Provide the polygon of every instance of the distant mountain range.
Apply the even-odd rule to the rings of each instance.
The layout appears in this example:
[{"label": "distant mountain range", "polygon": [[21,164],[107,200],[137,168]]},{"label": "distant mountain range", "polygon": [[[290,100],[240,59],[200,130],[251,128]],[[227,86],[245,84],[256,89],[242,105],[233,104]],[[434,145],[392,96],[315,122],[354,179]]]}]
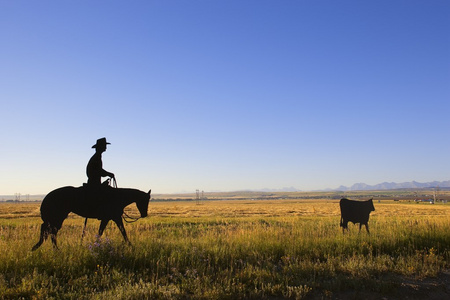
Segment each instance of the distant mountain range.
[{"label": "distant mountain range", "polygon": [[[450,188],[450,180],[446,181],[435,181],[423,183],[417,182],[415,181],[399,183],[391,182],[385,182],[378,184],[374,185],[370,185],[363,183],[356,183],[349,187],[343,186],[342,185],[335,189],[329,188],[316,191],[354,191],[377,190],[405,189],[435,188],[439,186],[441,188]],[[278,189],[269,189],[267,188],[255,190],[251,190],[249,191],[272,192],[298,192],[303,191],[292,187],[286,187]]]},{"label": "distant mountain range", "polygon": [[416,181],[399,183],[391,182],[384,182],[379,184],[373,185],[368,185],[364,183],[357,183],[351,186],[352,187],[341,186],[336,189],[327,189],[330,191],[347,191],[370,190],[380,190],[403,189],[409,189],[430,188],[434,188],[439,186],[441,188],[446,188],[450,187],[450,180],[446,181],[435,181],[423,183],[417,182]]}]

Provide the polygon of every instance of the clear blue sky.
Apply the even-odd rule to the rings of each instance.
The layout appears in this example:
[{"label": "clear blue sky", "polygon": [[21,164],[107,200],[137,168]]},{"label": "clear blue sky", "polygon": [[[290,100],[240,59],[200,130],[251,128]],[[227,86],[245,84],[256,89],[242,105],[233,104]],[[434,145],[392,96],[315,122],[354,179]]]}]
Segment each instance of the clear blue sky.
[{"label": "clear blue sky", "polygon": [[116,174],[119,186],[165,193],[201,190],[207,191],[294,187],[304,191],[362,183],[450,180],[450,0],[335,1],[302,0],[298,1],[77,1],[0,1],[0,127],[0,194],[44,194],[58,187],[68,185],[78,186],[86,181],[85,167],[94,152],[91,148],[97,138],[106,137],[111,144],[103,156],[104,169]]}]

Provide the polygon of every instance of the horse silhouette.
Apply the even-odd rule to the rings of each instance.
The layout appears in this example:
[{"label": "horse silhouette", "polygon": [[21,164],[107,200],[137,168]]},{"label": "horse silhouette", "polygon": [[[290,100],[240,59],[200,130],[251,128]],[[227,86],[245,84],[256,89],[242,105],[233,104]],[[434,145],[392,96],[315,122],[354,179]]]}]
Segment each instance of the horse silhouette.
[{"label": "horse silhouette", "polygon": [[32,247],[33,251],[40,247],[43,242],[50,236],[53,243],[54,248],[58,249],[56,236],[64,221],[71,212],[86,218],[96,218],[101,220],[98,235],[101,236],[110,219],[116,223],[125,241],[130,244],[129,240],[126,233],[122,218],[124,212],[124,208],[135,202],[142,218],[147,216],[148,205],[151,197],[151,189],[148,193],[135,189],[117,188],[105,187],[101,189],[94,189],[87,187],[74,187],[68,186],[51,191],[44,199],[40,207],[42,223],[40,234],[40,239],[37,244]]}]

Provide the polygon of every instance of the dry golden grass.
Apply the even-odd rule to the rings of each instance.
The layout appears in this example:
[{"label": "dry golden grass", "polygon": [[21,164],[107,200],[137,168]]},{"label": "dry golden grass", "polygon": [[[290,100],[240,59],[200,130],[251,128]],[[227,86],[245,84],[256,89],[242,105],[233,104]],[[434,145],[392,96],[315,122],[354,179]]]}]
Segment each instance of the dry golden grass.
[{"label": "dry golden grass", "polygon": [[[287,216],[337,216],[340,214],[339,207],[339,200],[317,199],[313,200],[229,200],[201,201],[199,205],[194,201],[150,201],[149,214],[157,216],[197,217],[204,216]],[[450,215],[450,204],[446,205],[438,204],[432,205],[428,203],[401,203],[388,200],[384,200],[379,203],[374,201],[376,209],[371,215],[389,216],[408,215]],[[40,202],[10,203],[0,202],[0,219],[34,217],[40,217]],[[127,208],[130,211],[135,211],[135,207],[131,206]]]},{"label": "dry golden grass", "polygon": [[0,219],[20,218],[31,217],[40,217],[40,203],[36,202],[37,203],[14,203],[0,202]]},{"label": "dry golden grass", "polygon": [[[339,200],[323,200],[264,200],[260,201],[242,200],[220,201],[204,201],[199,204],[193,202],[151,202],[149,209],[149,216],[170,217],[203,217],[207,216],[226,217],[248,217],[252,216],[271,217],[306,216],[312,217],[317,216],[340,217]],[[426,203],[400,203],[386,200],[379,203],[375,202],[376,210],[371,213],[371,217],[378,216],[430,216],[434,215],[439,216],[450,216],[450,205],[445,205],[437,204],[433,205]]]},{"label": "dry golden grass", "polygon": [[[421,290],[421,282],[428,279],[441,294],[447,296],[442,276],[450,266],[450,205],[421,203],[401,203],[390,200],[376,201],[369,223],[372,235],[358,234],[357,226],[350,226],[350,233],[343,235],[339,225],[340,214],[338,200],[246,200],[202,201],[200,205],[194,201],[150,202],[149,217],[125,226],[134,247],[125,247],[116,225],[109,225],[102,240],[96,240],[95,235],[100,222],[92,219],[88,224],[88,233],[84,243],[79,243],[85,219],[73,214],[65,222],[58,236],[61,251],[54,251],[48,241],[36,252],[29,252],[32,245],[37,242],[41,221],[39,217],[39,203],[0,203],[0,298],[54,299],[186,299],[287,298],[300,299],[306,296],[319,299],[336,297],[379,298],[387,295],[388,299],[402,298],[406,295],[430,296],[425,286]],[[126,211],[133,216],[138,214],[133,204]],[[414,290],[405,288],[404,281],[414,286]]]}]

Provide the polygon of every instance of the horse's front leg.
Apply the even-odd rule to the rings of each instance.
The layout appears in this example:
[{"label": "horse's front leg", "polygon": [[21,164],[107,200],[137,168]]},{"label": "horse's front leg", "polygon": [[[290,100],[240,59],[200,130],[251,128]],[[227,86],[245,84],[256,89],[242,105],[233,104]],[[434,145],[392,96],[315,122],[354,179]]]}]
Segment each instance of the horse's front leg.
[{"label": "horse's front leg", "polygon": [[103,233],[109,221],[109,219],[105,220],[101,220],[101,221],[98,234],[99,237],[102,236]]},{"label": "horse's front leg", "polygon": [[81,242],[83,241],[86,231],[87,224],[88,218],[85,218],[85,221],[83,231],[82,233]]},{"label": "horse's front leg", "polygon": [[125,241],[126,242],[130,245],[132,245],[131,244],[127,236],[123,222],[122,217],[119,217],[112,220],[117,224],[117,225],[119,229],[122,234]]}]

